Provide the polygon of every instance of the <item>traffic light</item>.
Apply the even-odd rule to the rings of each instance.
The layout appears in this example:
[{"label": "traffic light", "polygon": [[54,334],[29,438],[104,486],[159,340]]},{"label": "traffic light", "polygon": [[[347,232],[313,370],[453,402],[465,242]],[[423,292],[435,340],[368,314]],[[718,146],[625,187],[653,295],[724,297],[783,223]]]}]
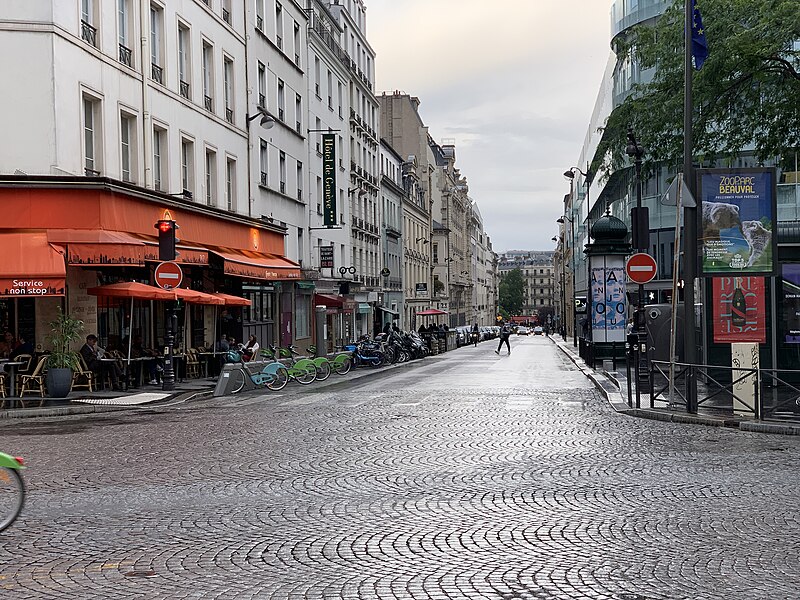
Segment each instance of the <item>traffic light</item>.
[{"label": "traffic light", "polygon": [[161,219],[154,226],[158,230],[159,248],[159,261],[173,261],[176,257],[176,229],[178,229],[177,223],[173,220]]}]

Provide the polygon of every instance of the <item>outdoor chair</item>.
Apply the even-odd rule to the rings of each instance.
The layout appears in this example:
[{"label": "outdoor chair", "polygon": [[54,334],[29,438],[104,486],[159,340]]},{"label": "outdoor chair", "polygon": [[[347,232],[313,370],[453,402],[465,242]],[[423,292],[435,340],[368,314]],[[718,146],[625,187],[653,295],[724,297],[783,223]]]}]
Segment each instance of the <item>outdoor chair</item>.
[{"label": "outdoor chair", "polygon": [[199,360],[195,349],[188,349],[186,353],[186,378],[195,378],[199,377],[200,373],[200,367]]},{"label": "outdoor chair", "polygon": [[48,356],[42,356],[39,360],[35,369],[31,374],[22,375],[20,379],[21,385],[19,393],[20,399],[20,404],[24,407],[23,397],[26,392],[38,392],[41,397],[40,406],[43,405],[45,394],[45,389],[44,370]]},{"label": "outdoor chair", "polygon": [[86,367],[83,357],[79,354],[79,362],[76,370],[73,375],[70,391],[72,391],[77,388],[86,388],[89,392],[93,392],[95,384],[94,373]]},{"label": "outdoor chair", "polygon": [[28,375],[31,373],[31,369],[33,365],[33,356],[29,354],[20,354],[14,360],[25,363],[19,367],[16,374],[15,379],[16,386],[19,388],[21,384],[21,375]]},{"label": "outdoor chair", "polygon": [[[0,372],[0,396],[4,399],[6,398],[5,383],[5,374],[2,372]],[[5,400],[4,400],[2,405],[4,406],[5,404]]]}]

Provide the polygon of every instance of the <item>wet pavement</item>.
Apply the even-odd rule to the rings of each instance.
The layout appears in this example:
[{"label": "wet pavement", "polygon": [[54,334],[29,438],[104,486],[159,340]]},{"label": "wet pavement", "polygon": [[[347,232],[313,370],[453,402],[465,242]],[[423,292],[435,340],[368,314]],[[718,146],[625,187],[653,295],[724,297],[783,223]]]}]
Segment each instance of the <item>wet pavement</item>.
[{"label": "wet pavement", "polygon": [[0,598],[33,598],[516,599],[670,600],[675,599],[795,599],[800,597],[800,523],[798,519],[800,439],[639,419],[615,413],[577,367],[546,337],[514,337],[511,356],[496,356],[493,341],[325,389],[288,386],[281,394],[253,395],[110,413],[0,423],[0,449],[26,457],[29,500],[19,521],[0,536]]}]

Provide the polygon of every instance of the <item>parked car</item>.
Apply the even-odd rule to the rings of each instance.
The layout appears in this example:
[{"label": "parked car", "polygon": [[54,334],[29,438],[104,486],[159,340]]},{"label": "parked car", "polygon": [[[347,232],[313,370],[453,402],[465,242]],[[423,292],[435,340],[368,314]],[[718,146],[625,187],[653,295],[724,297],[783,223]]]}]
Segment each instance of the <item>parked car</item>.
[{"label": "parked car", "polygon": [[539,326],[535,326],[537,327],[534,327],[533,332],[534,335],[543,335],[544,333],[543,327]]},{"label": "parked car", "polygon": [[529,333],[529,329],[525,326],[519,326],[517,329],[517,335],[522,335],[527,336]]}]

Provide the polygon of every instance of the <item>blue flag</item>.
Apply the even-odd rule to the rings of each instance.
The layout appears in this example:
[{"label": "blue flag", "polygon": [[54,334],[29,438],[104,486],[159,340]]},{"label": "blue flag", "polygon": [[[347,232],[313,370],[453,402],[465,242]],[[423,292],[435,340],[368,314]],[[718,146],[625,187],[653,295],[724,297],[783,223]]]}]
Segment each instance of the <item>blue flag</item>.
[{"label": "blue flag", "polygon": [[700,11],[696,6],[696,0],[692,0],[692,8],[693,12],[692,19],[692,36],[691,45],[692,55],[694,59],[694,65],[696,70],[700,70],[708,57],[709,53],[705,32]]}]

